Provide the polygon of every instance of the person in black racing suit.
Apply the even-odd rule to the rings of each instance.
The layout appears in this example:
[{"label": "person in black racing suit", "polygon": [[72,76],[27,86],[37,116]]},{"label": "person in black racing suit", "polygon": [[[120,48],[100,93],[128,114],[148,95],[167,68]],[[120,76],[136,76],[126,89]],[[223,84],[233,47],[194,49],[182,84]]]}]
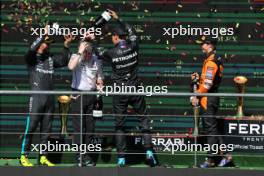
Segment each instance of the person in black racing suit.
[{"label": "person in black racing suit", "polygon": [[[137,73],[138,69],[138,44],[137,37],[134,32],[132,27],[126,23],[121,20],[114,11],[108,10],[108,11],[113,18],[116,19],[119,24],[119,26],[114,29],[112,33],[112,41],[115,46],[112,49],[106,50],[101,47],[95,46],[95,50],[98,56],[103,59],[111,63],[112,69],[112,75],[111,77],[114,84],[118,86],[133,86],[137,87],[140,85],[138,79]],[[125,117],[127,113],[127,106],[131,105],[139,116],[140,125],[143,136],[144,146],[146,150],[146,158],[150,166],[155,166],[157,163],[154,157],[152,149],[152,145],[150,131],[150,120],[147,114],[147,109],[145,100],[143,96],[113,96],[113,113],[115,114],[115,118],[116,124],[115,123],[116,137],[116,145],[118,154],[118,158],[117,165],[121,167],[125,166],[125,158],[126,138],[124,130]],[[88,34],[87,38],[94,39],[94,36]],[[128,40],[126,40],[127,34],[128,36]]]},{"label": "person in black racing suit", "polygon": [[[48,37],[47,33],[48,27],[45,27],[46,34],[37,38],[33,43],[28,51],[25,56],[25,60],[27,64],[29,72],[29,77],[31,90],[38,91],[53,90],[53,78],[54,68],[57,68],[67,66],[71,54],[69,48],[69,44],[75,39],[70,35],[65,37],[64,47],[62,53],[57,55],[53,55],[49,53],[49,47],[50,43],[53,43],[53,40]],[[33,134],[36,130],[39,123],[40,123],[41,136],[40,143],[43,144],[47,144],[49,134],[51,129],[52,119],[53,113],[55,108],[54,95],[31,95],[29,103],[29,114],[27,118],[26,128],[24,136],[22,143],[22,148],[20,162],[22,166],[33,166],[33,164],[29,161],[27,157],[29,153],[32,140]],[[55,166],[45,156],[46,152],[42,152],[40,159],[40,164],[50,166]]]}]

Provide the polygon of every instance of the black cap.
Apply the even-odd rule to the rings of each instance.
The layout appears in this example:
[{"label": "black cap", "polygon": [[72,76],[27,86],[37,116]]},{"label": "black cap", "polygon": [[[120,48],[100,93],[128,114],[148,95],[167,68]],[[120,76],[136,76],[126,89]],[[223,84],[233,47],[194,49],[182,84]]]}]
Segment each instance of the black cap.
[{"label": "black cap", "polygon": [[127,35],[127,33],[122,26],[119,25],[119,26],[113,28],[112,33],[112,35],[125,36]]},{"label": "black cap", "polygon": [[196,44],[197,43],[202,45],[203,44],[211,44],[215,46],[217,45],[217,38],[214,38],[210,36],[202,36],[201,39],[196,40]]}]

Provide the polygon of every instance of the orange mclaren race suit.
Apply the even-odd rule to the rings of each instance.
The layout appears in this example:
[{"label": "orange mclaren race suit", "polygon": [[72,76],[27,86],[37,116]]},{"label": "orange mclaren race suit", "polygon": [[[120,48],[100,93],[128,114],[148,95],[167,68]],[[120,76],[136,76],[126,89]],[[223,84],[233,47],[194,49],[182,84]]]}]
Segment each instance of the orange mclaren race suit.
[{"label": "orange mclaren race suit", "polygon": [[[207,144],[211,145],[214,144],[221,144],[224,142],[223,141],[222,137],[216,136],[214,135],[219,135],[223,133],[222,131],[223,129],[220,124],[221,121],[215,117],[219,104],[219,97],[215,97],[209,96],[207,97],[201,97],[200,100],[200,104],[202,108],[203,122],[203,128],[205,135],[209,135],[207,137]],[[217,56],[216,56],[215,52],[212,52],[207,55],[207,57],[204,61],[202,71],[199,82],[199,86],[197,92],[198,93],[214,93],[218,92],[218,88],[221,82],[223,74],[223,66],[221,57]],[[211,152],[209,152],[209,157],[212,157]]]}]

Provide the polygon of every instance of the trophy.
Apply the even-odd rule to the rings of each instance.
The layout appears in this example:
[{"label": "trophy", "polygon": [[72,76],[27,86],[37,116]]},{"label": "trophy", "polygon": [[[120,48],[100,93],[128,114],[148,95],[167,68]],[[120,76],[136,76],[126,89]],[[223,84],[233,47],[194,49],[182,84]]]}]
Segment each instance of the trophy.
[{"label": "trophy", "polygon": [[[194,130],[193,134],[196,136],[198,135],[199,131],[199,125],[200,117],[199,119],[200,108],[199,104],[197,104],[193,107],[194,119]],[[196,93],[198,88],[199,82],[199,77],[197,76],[195,76],[194,80],[192,82],[193,93]],[[197,96],[194,97],[197,98]]]},{"label": "trophy", "polygon": [[[247,82],[247,78],[243,76],[236,76],[234,79],[234,81],[238,90],[238,93],[245,93],[245,87]],[[244,116],[243,109],[244,101],[243,97],[238,97],[237,113],[236,117],[239,118],[240,118]]]},{"label": "trophy", "polygon": [[67,116],[69,109],[71,99],[70,96],[64,95],[62,95],[58,97],[59,108],[59,112],[61,117],[61,134],[67,136]]}]

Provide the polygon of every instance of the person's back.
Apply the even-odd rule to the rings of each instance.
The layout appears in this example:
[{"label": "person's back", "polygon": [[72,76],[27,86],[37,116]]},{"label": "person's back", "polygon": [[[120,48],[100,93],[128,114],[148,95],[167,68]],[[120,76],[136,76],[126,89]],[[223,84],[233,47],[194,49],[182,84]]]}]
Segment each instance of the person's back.
[{"label": "person's back", "polygon": [[138,63],[138,48],[135,44],[130,42],[130,41],[123,40],[116,44],[114,48],[108,50],[108,54],[110,58],[112,58],[111,62],[112,68],[112,78],[113,82],[120,83],[125,82],[128,80],[136,80],[137,78],[137,73],[138,67],[137,69]]},{"label": "person's back", "polygon": [[[109,50],[105,50],[99,47],[95,47],[96,53],[99,57],[110,63],[112,67],[112,79],[113,83],[119,86],[128,86],[136,88],[135,91],[138,88],[139,84],[137,77],[138,55],[138,43],[137,38],[131,26],[121,20],[114,11],[109,10],[109,12],[114,19],[116,19],[119,24],[119,26],[113,30],[112,35],[112,40],[114,47]],[[144,146],[146,151],[146,159],[150,166],[156,166],[157,164],[152,149],[152,145],[150,131],[150,120],[147,114],[147,109],[145,100],[143,96],[135,95],[130,96],[126,95],[122,95],[118,96],[113,96],[113,112],[115,119],[115,128],[116,134],[115,138],[118,156],[117,165],[121,167],[125,166],[126,163],[125,159],[126,139],[125,135],[124,124],[126,119],[127,109],[128,105],[131,105],[135,111],[135,113],[139,115],[138,117],[143,135],[142,136],[144,142]],[[92,40],[95,39],[93,35],[88,34],[86,37]]]}]

